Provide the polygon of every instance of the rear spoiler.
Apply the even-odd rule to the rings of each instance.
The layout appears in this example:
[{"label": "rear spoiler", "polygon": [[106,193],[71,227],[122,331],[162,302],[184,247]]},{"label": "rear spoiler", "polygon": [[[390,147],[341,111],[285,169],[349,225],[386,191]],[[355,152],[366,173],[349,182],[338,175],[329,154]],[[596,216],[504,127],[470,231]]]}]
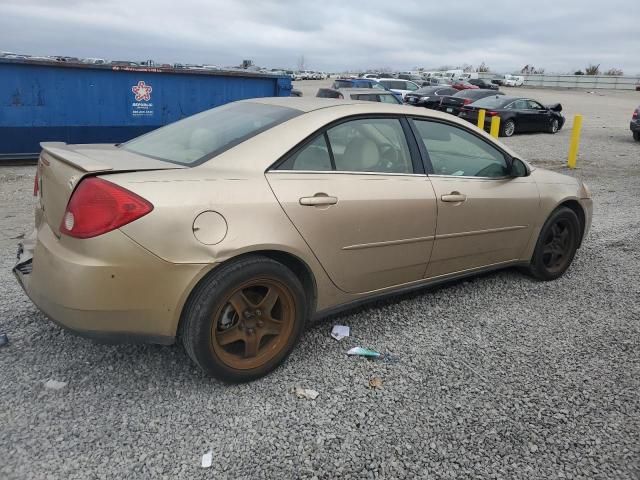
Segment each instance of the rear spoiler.
[{"label": "rear spoiler", "polygon": [[40,145],[43,149],[41,156],[47,154],[52,156],[60,161],[73,166],[85,172],[92,172],[113,170],[113,167],[100,162],[78,153],[72,149],[65,142],[41,142]]}]

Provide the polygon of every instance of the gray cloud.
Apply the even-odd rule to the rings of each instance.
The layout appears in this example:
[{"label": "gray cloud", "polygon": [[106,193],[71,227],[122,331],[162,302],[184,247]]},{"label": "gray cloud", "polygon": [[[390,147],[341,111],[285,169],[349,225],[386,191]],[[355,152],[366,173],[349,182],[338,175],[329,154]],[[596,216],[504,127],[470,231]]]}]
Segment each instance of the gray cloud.
[{"label": "gray cloud", "polygon": [[397,69],[485,62],[497,71],[513,71],[528,63],[561,73],[584,67],[588,63],[600,63],[604,68],[620,67],[630,74],[640,74],[640,60],[636,54],[640,49],[640,4],[626,0],[610,0],[606,4],[573,0],[558,1],[538,0],[523,5],[519,2],[483,2],[464,0],[437,3],[409,0],[398,3],[376,0],[366,2],[249,0],[3,0],[0,4],[0,50],[46,55],[54,54],[136,60],[151,58],[165,62],[199,63],[232,65],[247,57],[264,66],[295,67],[298,57],[304,54],[308,68],[331,71],[387,66]]}]

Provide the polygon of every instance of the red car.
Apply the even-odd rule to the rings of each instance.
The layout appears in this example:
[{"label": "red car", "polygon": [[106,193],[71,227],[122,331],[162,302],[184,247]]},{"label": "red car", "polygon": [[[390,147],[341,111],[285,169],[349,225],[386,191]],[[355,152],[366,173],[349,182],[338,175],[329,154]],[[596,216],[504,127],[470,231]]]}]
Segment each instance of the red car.
[{"label": "red car", "polygon": [[479,89],[479,87],[468,82],[464,81],[456,81],[456,82],[452,84],[452,88],[458,90],[475,89]]}]

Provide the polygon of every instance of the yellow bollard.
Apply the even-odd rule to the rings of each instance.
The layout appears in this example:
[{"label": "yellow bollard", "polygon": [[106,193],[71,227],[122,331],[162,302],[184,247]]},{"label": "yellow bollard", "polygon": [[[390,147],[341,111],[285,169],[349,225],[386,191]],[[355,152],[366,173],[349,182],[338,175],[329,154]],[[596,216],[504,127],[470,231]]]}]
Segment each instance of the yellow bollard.
[{"label": "yellow bollard", "polygon": [[572,169],[576,167],[577,157],[578,152],[579,148],[579,143],[582,123],[583,117],[579,114],[574,115],[574,120],[571,137],[569,150],[567,166]]},{"label": "yellow bollard", "polygon": [[486,111],[484,109],[480,109],[478,113],[478,118],[477,125],[479,128],[484,130],[485,116]]},{"label": "yellow bollard", "polygon": [[499,137],[500,123],[500,117],[496,115],[497,116],[493,116],[491,120],[490,135],[497,139]]}]

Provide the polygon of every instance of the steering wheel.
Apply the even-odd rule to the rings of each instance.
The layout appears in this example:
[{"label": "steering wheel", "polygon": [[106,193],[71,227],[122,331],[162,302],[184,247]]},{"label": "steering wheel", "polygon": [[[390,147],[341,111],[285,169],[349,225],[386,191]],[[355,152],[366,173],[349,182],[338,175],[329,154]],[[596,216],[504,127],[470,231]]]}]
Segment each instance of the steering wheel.
[{"label": "steering wheel", "polygon": [[404,167],[402,164],[400,157],[400,149],[391,144],[384,144],[380,149],[380,160],[378,163],[380,170],[395,173],[404,172]]}]

